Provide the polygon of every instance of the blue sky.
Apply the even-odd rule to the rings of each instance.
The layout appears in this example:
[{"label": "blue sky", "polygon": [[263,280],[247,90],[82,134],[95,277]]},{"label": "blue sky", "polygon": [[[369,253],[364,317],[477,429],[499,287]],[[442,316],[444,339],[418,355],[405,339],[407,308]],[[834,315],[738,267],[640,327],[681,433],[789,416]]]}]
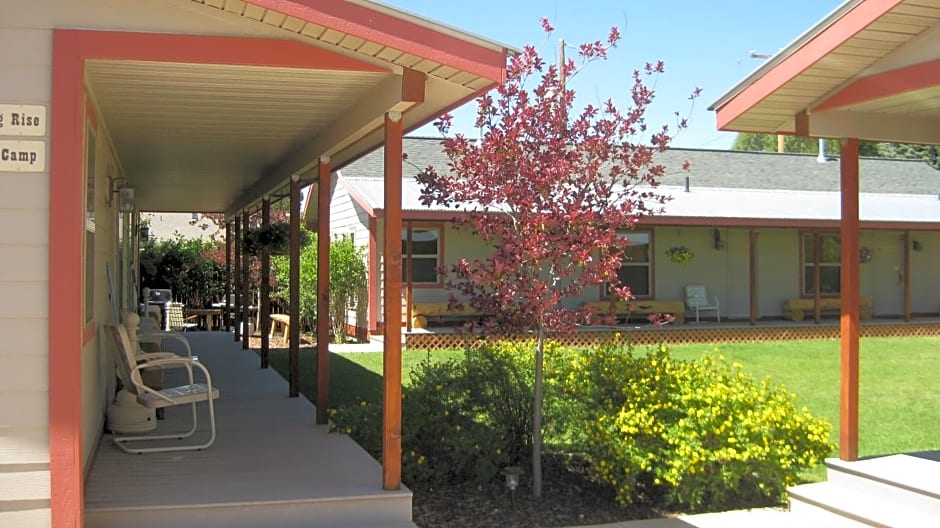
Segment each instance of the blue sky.
[{"label": "blue sky", "polygon": [[[382,0],[387,4],[517,48],[527,44],[535,44],[547,60],[555,60],[560,37],[572,45],[605,38],[611,26],[618,25],[624,38],[606,62],[592,64],[568,84],[578,93],[580,109],[584,104],[613,98],[623,110],[626,106],[631,72],[648,61],[665,60],[666,71],[655,83],[657,98],[647,115],[649,126],[675,123],[674,111],[690,116],[690,126],[675,139],[672,146],[717,149],[728,149],[736,134],[717,132],[714,113],[706,108],[761,64],[759,60],[749,58],[749,50],[770,54],[783,48],[841,4],[843,0],[797,0],[770,2],[759,0],[723,0],[716,2],[697,0],[664,0],[640,2],[633,0]],[[472,103],[455,112],[455,130],[472,136],[473,107]],[[539,24],[541,16],[549,17],[556,29],[548,41]],[[697,85],[704,90],[691,110],[688,96]],[[415,133],[422,135],[438,135],[432,127],[426,125]]]}]

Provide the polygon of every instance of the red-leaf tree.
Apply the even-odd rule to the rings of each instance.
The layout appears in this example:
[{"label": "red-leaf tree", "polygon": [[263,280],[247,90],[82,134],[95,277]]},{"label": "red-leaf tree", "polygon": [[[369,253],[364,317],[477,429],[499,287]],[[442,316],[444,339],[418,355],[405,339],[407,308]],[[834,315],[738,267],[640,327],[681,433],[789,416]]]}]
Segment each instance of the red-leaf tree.
[{"label": "red-leaf tree", "polygon": [[[564,83],[589,63],[603,60],[620,39],[618,28],[612,28],[606,40],[580,45],[576,58],[548,65],[531,45],[509,60],[506,83],[477,100],[479,141],[458,134],[447,138],[452,119],[445,115],[436,124],[445,137],[443,148],[451,163],[447,172],[429,166],[418,175],[424,205],[437,204],[468,212],[454,220],[456,227],[469,230],[493,245],[495,251],[484,259],[459,261],[445,272],[452,304],[465,303],[484,314],[483,332],[532,333],[536,340],[535,390],[532,470],[534,495],[541,496],[541,404],[544,345],[548,333],[573,331],[577,324],[599,320],[599,314],[565,306],[563,301],[579,295],[585,287],[608,283],[613,296],[630,298],[630,285],[618,282],[622,251],[629,242],[629,231],[641,216],[660,211],[667,199],[654,190],[665,168],[656,162],[655,154],[666,150],[673,133],[668,126],[648,131],[643,115],[655,96],[646,79],[664,71],[663,62],[650,63],[632,74],[632,106],[623,112],[609,99],[599,107],[588,105],[578,114],[572,113],[575,94]],[[552,29],[547,19],[541,21],[548,34]],[[677,119],[676,128],[684,128],[685,119]]]}]

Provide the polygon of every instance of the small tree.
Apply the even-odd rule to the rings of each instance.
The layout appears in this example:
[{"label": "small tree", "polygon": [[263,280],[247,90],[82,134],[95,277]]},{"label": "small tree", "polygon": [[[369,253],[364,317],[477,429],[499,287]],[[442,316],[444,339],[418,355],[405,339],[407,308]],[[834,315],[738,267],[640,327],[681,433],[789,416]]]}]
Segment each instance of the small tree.
[{"label": "small tree", "polygon": [[345,342],[347,338],[347,321],[349,312],[353,309],[364,296],[367,284],[367,272],[362,248],[356,246],[351,238],[345,236],[330,242],[330,285],[329,289],[331,318],[334,340],[341,343]]},{"label": "small tree", "polygon": [[[630,93],[633,106],[622,113],[610,99],[598,107],[589,104],[578,115],[571,114],[575,94],[563,84],[588,63],[604,59],[621,38],[618,28],[612,28],[605,42],[583,43],[578,49],[578,62],[567,60],[558,67],[546,64],[532,45],[510,59],[505,84],[478,99],[477,127],[482,131],[478,143],[459,134],[444,140],[443,149],[451,161],[449,172],[443,173],[430,166],[417,176],[423,187],[421,200],[470,212],[455,221],[458,228],[468,229],[493,245],[495,253],[483,260],[462,260],[453,265],[445,284],[452,290],[451,303],[457,303],[456,293],[472,307],[487,315],[483,328],[484,332],[533,333],[536,340],[532,463],[534,496],[541,495],[541,422],[542,366],[547,333],[573,331],[578,322],[593,320],[597,314],[563,307],[563,300],[578,295],[587,286],[609,283],[612,294],[628,299],[630,286],[619,282],[620,254],[629,242],[621,233],[632,228],[642,215],[660,210],[666,198],[655,193],[658,178],[665,170],[653,157],[666,149],[672,137],[668,125],[652,133],[644,145],[636,139],[647,132],[643,114],[655,96],[644,80],[665,70],[662,62],[648,63],[642,71],[634,71]],[[449,115],[436,122],[445,136],[451,123]],[[542,28],[549,34],[553,27],[543,17]],[[533,76],[539,76],[533,88],[528,87]],[[680,119],[677,126],[683,129],[686,120]]]}]

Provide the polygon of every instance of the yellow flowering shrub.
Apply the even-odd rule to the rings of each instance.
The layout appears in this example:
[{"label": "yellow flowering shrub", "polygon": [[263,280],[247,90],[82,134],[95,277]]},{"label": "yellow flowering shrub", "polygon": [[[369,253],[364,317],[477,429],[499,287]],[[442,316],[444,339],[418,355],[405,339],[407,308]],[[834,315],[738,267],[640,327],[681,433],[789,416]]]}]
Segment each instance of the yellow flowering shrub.
[{"label": "yellow flowering shrub", "polygon": [[778,503],[784,499],[786,486],[794,484],[799,471],[820,463],[835,447],[829,442],[830,424],[795,406],[793,394],[768,380],[758,381],[744,373],[740,366],[710,354],[695,362],[673,360],[664,345],[639,358],[628,349],[611,342],[590,351],[567,355],[559,364],[565,393],[580,406],[580,428],[597,477],[615,488],[618,502],[625,505],[634,502],[638,494],[660,498],[664,506],[691,511],[712,511],[729,507],[750,506]]}]

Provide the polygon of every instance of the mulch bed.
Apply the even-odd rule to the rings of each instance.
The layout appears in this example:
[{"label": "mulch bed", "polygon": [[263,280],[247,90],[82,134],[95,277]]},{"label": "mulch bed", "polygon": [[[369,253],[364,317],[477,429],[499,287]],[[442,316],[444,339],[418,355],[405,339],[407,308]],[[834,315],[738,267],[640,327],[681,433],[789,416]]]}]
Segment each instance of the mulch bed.
[{"label": "mulch bed", "polygon": [[600,524],[631,520],[663,517],[662,513],[644,505],[639,505],[623,508],[616,504],[612,490],[591,480],[578,459],[554,455],[546,455],[543,460],[543,493],[540,499],[533,499],[528,479],[523,474],[522,484],[512,497],[502,481],[484,485],[458,485],[433,488],[413,487],[413,521],[421,528],[451,527],[476,528],[500,526],[523,527],[565,527]]}]

